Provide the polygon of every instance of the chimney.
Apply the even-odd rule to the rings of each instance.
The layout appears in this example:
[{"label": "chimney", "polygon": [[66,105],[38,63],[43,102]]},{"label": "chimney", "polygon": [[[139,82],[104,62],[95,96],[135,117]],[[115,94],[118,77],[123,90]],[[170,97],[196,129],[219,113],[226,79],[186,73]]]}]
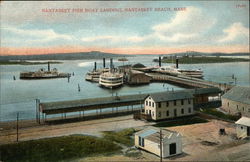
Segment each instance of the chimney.
[{"label": "chimney", "polygon": [[105,58],[103,58],[103,68],[105,68]]},{"label": "chimney", "polygon": [[96,71],[96,68],[97,66],[96,62],[94,62],[94,71]]},{"label": "chimney", "polygon": [[178,70],[178,64],[179,60],[180,59],[176,58],[176,67]]},{"label": "chimney", "polygon": [[159,55],[159,67],[161,67],[161,57]]},{"label": "chimney", "polygon": [[48,71],[50,71],[50,63],[48,61]]}]

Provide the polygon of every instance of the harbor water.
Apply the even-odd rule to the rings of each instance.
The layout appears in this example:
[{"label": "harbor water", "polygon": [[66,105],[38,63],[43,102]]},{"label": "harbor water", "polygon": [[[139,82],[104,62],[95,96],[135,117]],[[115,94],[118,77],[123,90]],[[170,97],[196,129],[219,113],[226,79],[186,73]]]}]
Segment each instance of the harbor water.
[{"label": "harbor water", "polygon": [[[164,83],[152,83],[147,85],[137,86],[131,86],[125,85],[120,88],[112,90],[99,87],[97,83],[92,83],[85,80],[85,74],[94,68],[94,62],[97,62],[97,68],[103,68],[102,59],[97,60],[62,60],[63,64],[51,64],[51,68],[57,68],[59,72],[74,73],[74,76],[70,77],[69,83],[67,78],[36,80],[19,80],[19,73],[23,71],[35,71],[41,68],[47,68],[47,64],[39,65],[0,65],[0,122],[15,120],[17,112],[19,113],[20,119],[34,119],[36,111],[35,106],[35,99],[40,99],[41,102],[69,100],[102,97],[116,95],[123,95],[158,92],[175,89],[173,90],[183,89],[183,88]],[[220,83],[235,84],[235,81],[232,77],[233,74],[236,78],[236,85],[249,86],[249,62],[234,62],[232,63],[195,64],[180,64],[178,67],[188,69],[201,69],[204,73],[204,79],[210,81],[218,82]],[[134,57],[128,57],[126,62],[121,62],[114,58],[113,60],[115,66],[130,64],[141,63],[147,66],[153,66],[158,65],[158,63],[151,61],[158,56],[136,56]],[[109,60],[106,58],[106,67],[109,67]],[[171,64],[164,64],[161,66],[169,65],[173,65]],[[80,91],[78,91],[78,85],[79,83]],[[12,79],[15,75],[16,80]]]}]

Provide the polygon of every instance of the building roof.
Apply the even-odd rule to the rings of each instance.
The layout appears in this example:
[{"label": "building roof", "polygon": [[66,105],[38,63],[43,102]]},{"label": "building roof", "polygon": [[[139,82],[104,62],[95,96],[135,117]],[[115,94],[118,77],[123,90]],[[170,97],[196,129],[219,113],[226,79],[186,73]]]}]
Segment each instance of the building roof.
[{"label": "building roof", "polygon": [[248,126],[250,127],[250,118],[248,117],[241,117],[238,121],[234,122],[237,124]]},{"label": "building roof", "polygon": [[217,93],[221,93],[221,90],[219,88],[213,87],[211,88],[198,88],[190,90],[193,91],[194,95],[201,94],[208,94]]},{"label": "building roof", "polygon": [[[136,133],[136,135],[140,136],[140,137],[144,138],[153,142],[159,143],[160,141],[160,129],[155,127],[149,127],[141,131]],[[181,135],[177,132],[165,129],[162,129],[162,138],[165,139],[171,139],[169,138],[176,136],[174,137]]]},{"label": "building roof", "polygon": [[149,95],[155,102],[170,101],[174,100],[183,99],[194,98],[194,97],[191,92],[187,91],[169,91],[165,92],[156,93]]},{"label": "building roof", "polygon": [[224,98],[238,102],[240,102],[246,104],[250,104],[250,87],[235,86],[222,96],[222,98]]}]

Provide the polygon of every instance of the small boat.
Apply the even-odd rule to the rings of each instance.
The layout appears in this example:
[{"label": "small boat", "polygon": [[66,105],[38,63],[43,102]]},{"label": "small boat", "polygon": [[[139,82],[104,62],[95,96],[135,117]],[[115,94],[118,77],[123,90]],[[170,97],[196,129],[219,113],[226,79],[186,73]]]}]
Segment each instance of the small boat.
[{"label": "small boat", "polygon": [[68,73],[59,73],[56,68],[55,68],[51,70],[50,69],[50,65],[48,61],[48,71],[47,71],[43,68],[37,71],[31,72],[21,72],[20,75],[20,79],[45,79],[60,78],[64,78],[69,77],[72,75]]},{"label": "small boat", "polygon": [[102,73],[100,76],[99,81],[99,85],[103,87],[109,88],[111,89],[119,87],[123,85],[123,79],[124,75],[121,73],[109,71],[109,72]]}]

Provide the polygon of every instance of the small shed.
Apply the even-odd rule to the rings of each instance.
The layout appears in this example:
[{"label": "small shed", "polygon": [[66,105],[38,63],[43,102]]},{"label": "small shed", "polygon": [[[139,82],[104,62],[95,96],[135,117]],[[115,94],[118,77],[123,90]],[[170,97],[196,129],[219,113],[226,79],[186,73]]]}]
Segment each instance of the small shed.
[{"label": "small shed", "polygon": [[242,138],[249,137],[250,135],[250,118],[248,117],[242,117],[237,121],[235,122],[236,126],[236,130],[237,136],[238,138]]},{"label": "small shed", "polygon": [[[182,153],[182,142],[181,135],[177,132],[165,129],[160,130],[160,129],[153,127],[149,127],[145,129],[136,133],[135,136],[135,145],[136,147],[147,151],[157,155],[157,156],[161,156],[160,151],[161,149],[162,151],[162,157],[164,158],[174,156]],[[160,138],[161,140],[161,146],[160,143]],[[162,147],[160,150],[160,146]]]}]

